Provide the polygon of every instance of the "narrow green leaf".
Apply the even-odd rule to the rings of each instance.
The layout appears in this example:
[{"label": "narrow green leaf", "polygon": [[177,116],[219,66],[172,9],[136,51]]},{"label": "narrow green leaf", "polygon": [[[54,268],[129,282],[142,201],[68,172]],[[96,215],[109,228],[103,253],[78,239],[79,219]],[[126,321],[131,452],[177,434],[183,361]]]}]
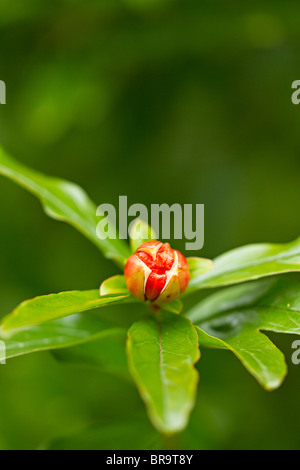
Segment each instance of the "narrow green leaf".
[{"label": "narrow green leaf", "polygon": [[189,282],[188,291],[190,293],[198,289],[216,287],[240,283],[246,281],[277,274],[295,271],[300,271],[300,238],[290,243],[282,244],[257,244],[249,245],[232,250],[216,258],[214,261],[215,268],[204,274],[195,277]]},{"label": "narrow green leaf", "polygon": [[125,278],[123,275],[116,275],[114,276],[109,278],[104,281],[103,282],[100,287],[100,295],[123,294],[130,294],[126,285]]},{"label": "narrow green leaf", "polygon": [[280,350],[263,334],[253,327],[240,332],[237,336],[233,336],[225,340],[218,339],[216,336],[207,334],[204,329],[196,326],[199,338],[199,344],[204,347],[211,347],[221,349],[226,349],[231,350],[246,368],[266,390],[273,390],[279,387],[283,381],[287,373],[287,369],[284,356]]},{"label": "narrow green leaf", "polygon": [[115,261],[119,266],[123,268],[127,259],[130,254],[129,246],[122,240],[118,239],[101,239],[97,236],[96,229],[99,220],[96,215],[97,207],[80,187],[67,181],[60,179],[46,176],[27,167],[8,156],[0,147],[0,173],[26,189],[40,199],[46,213],[51,217],[57,220],[65,221],[73,226],[81,232],[95,244],[101,250],[105,257],[109,258]]},{"label": "narrow green leaf", "polygon": [[129,368],[147,408],[150,419],[155,427],[162,433],[170,434],[181,431],[186,427],[190,413],[194,405],[198,378],[198,374],[194,366],[200,355],[198,347],[197,333],[189,320],[182,316],[178,316],[168,312],[161,312],[133,324],[128,333],[127,349]]},{"label": "narrow green leaf", "polygon": [[40,351],[67,347],[85,343],[94,340],[109,337],[113,334],[118,334],[123,335],[127,333],[125,329],[116,327],[113,323],[94,314],[86,313],[66,317],[16,332],[12,338],[5,339],[6,357],[8,359],[18,356]]},{"label": "narrow green leaf", "polygon": [[86,291],[76,291],[62,292],[58,294],[52,294],[34,298],[23,302],[10,314],[3,318],[0,330],[0,334],[4,337],[9,337],[21,328],[42,324],[42,323],[67,316],[72,314],[89,310],[115,303],[122,303],[136,300],[129,293],[121,295],[100,297],[98,290],[90,290]]},{"label": "narrow green leaf", "polygon": [[271,390],[280,386],[287,372],[285,360],[283,355],[262,331],[271,331],[281,333],[300,334],[300,284],[282,279],[268,279],[240,286],[235,286],[218,292],[209,297],[190,310],[187,315],[197,326],[200,346],[225,349],[231,350],[241,361],[248,370],[264,388]]},{"label": "narrow green leaf", "polygon": [[148,241],[157,239],[157,236],[155,232],[146,222],[141,219],[137,219],[131,226],[129,235],[130,237],[130,244],[132,253],[133,253],[138,249],[140,245]]}]

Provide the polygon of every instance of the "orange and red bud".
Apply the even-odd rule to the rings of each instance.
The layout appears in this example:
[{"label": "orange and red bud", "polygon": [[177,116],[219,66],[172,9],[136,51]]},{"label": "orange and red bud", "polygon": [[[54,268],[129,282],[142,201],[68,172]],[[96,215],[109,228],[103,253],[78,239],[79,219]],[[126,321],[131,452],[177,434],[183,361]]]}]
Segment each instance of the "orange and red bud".
[{"label": "orange and red bud", "polygon": [[190,277],[189,267],[186,258],[178,251],[172,249],[168,243],[164,243],[157,241],[149,241],[141,245],[134,254],[129,257],[126,264],[124,272],[127,287],[132,294],[140,300],[148,300],[158,305],[175,300],[178,296],[184,292],[187,287]]}]

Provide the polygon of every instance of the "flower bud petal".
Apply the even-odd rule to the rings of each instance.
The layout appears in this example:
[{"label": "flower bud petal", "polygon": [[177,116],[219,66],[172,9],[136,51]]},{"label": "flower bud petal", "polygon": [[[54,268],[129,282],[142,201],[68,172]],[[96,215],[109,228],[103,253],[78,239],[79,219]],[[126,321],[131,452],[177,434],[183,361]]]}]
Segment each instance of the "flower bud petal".
[{"label": "flower bud petal", "polygon": [[128,258],[125,268],[124,274],[125,276],[126,284],[130,292],[138,299],[144,301],[145,299],[145,288],[146,280],[149,275],[151,271],[145,263],[144,263],[134,254]]},{"label": "flower bud petal", "polygon": [[147,281],[145,288],[145,296],[147,300],[153,301],[158,298],[166,283],[167,278],[166,274],[158,274],[151,272],[151,273],[148,278]]}]

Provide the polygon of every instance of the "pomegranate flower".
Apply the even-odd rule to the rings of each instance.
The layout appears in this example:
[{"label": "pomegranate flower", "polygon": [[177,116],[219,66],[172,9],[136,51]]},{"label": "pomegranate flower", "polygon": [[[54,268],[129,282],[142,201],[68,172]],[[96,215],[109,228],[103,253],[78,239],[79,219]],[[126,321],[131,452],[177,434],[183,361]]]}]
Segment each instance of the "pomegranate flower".
[{"label": "pomegranate flower", "polygon": [[190,276],[189,266],[185,257],[178,251],[172,249],[168,243],[163,243],[159,241],[148,241],[140,246],[133,255],[128,258],[124,272],[126,284],[130,292],[137,298],[144,301],[148,300],[158,305],[172,301],[185,291],[189,282]]}]

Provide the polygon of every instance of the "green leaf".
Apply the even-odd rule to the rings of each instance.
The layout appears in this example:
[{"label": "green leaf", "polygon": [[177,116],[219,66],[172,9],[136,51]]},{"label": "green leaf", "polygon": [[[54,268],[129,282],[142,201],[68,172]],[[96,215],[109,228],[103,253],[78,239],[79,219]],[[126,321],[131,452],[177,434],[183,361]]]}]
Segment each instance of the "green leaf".
[{"label": "green leaf", "polygon": [[287,372],[287,366],[283,355],[262,331],[271,331],[281,333],[300,334],[300,284],[282,279],[267,279],[239,286],[235,286],[218,292],[207,298],[189,311],[187,315],[197,326],[200,346],[225,349],[231,350],[240,360],[247,369],[265,389],[271,390],[280,386]]},{"label": "green leaf", "polygon": [[147,408],[150,419],[155,427],[162,433],[170,434],[181,431],[186,427],[189,415],[194,405],[198,378],[198,374],[194,366],[200,355],[198,347],[197,333],[189,320],[182,316],[178,316],[168,312],[161,312],[134,323],[128,331],[127,351],[129,363],[129,368]]},{"label": "green leaf", "polygon": [[58,294],[52,294],[38,297],[25,301],[15,308],[13,312],[3,318],[0,330],[0,334],[4,337],[9,337],[21,328],[42,324],[42,323],[67,316],[73,314],[105,306],[114,303],[121,303],[135,301],[134,297],[129,294],[110,296],[106,296],[100,297],[99,290],[89,290],[87,291],[76,291],[62,292]]},{"label": "green leaf", "polygon": [[18,356],[45,350],[50,350],[58,348],[64,348],[84,343],[101,338],[109,337],[113,334],[125,335],[126,329],[116,327],[113,323],[94,314],[84,313],[86,314],[77,314],[49,322],[41,325],[35,326],[25,330],[19,331],[10,339],[5,339],[6,357],[8,359]]},{"label": "green leaf", "polygon": [[157,236],[155,232],[146,222],[141,219],[136,219],[138,220],[134,221],[130,228],[130,234],[129,232],[130,240],[130,244],[132,253],[133,253],[138,249],[140,245],[148,241],[157,239]]},{"label": "green leaf", "polygon": [[115,261],[119,266],[123,268],[130,253],[129,246],[122,240],[118,239],[101,239],[97,237],[96,228],[99,221],[96,215],[97,207],[80,187],[67,181],[60,179],[46,176],[27,167],[8,156],[0,147],[0,173],[26,189],[40,199],[46,213],[52,218],[69,223],[81,232],[95,244],[101,250],[105,257],[109,258]]},{"label": "green leaf", "polygon": [[63,362],[81,364],[95,367],[122,378],[130,381],[131,379],[128,371],[126,354],[125,350],[126,336],[126,330],[111,329],[107,331],[105,335],[103,334],[98,337],[72,347],[56,349],[53,352],[56,359]]},{"label": "green leaf", "polygon": [[129,291],[126,285],[125,278],[123,275],[116,275],[109,278],[104,281],[103,282],[100,287],[100,295],[122,294],[129,294]]},{"label": "green leaf", "polygon": [[300,271],[300,238],[290,243],[282,244],[257,244],[249,245],[232,250],[216,258],[214,261],[215,268],[204,274],[195,277],[189,282],[188,291],[190,293],[198,289],[216,287],[234,284],[282,273],[296,271]]},{"label": "green leaf", "polygon": [[176,299],[171,302],[160,305],[161,309],[175,314],[179,314],[182,311],[183,305],[182,301],[180,299]]},{"label": "green leaf", "polygon": [[204,258],[194,257],[188,257],[187,260],[189,266],[190,274],[190,279],[200,276],[214,268],[214,264],[212,260]]}]

